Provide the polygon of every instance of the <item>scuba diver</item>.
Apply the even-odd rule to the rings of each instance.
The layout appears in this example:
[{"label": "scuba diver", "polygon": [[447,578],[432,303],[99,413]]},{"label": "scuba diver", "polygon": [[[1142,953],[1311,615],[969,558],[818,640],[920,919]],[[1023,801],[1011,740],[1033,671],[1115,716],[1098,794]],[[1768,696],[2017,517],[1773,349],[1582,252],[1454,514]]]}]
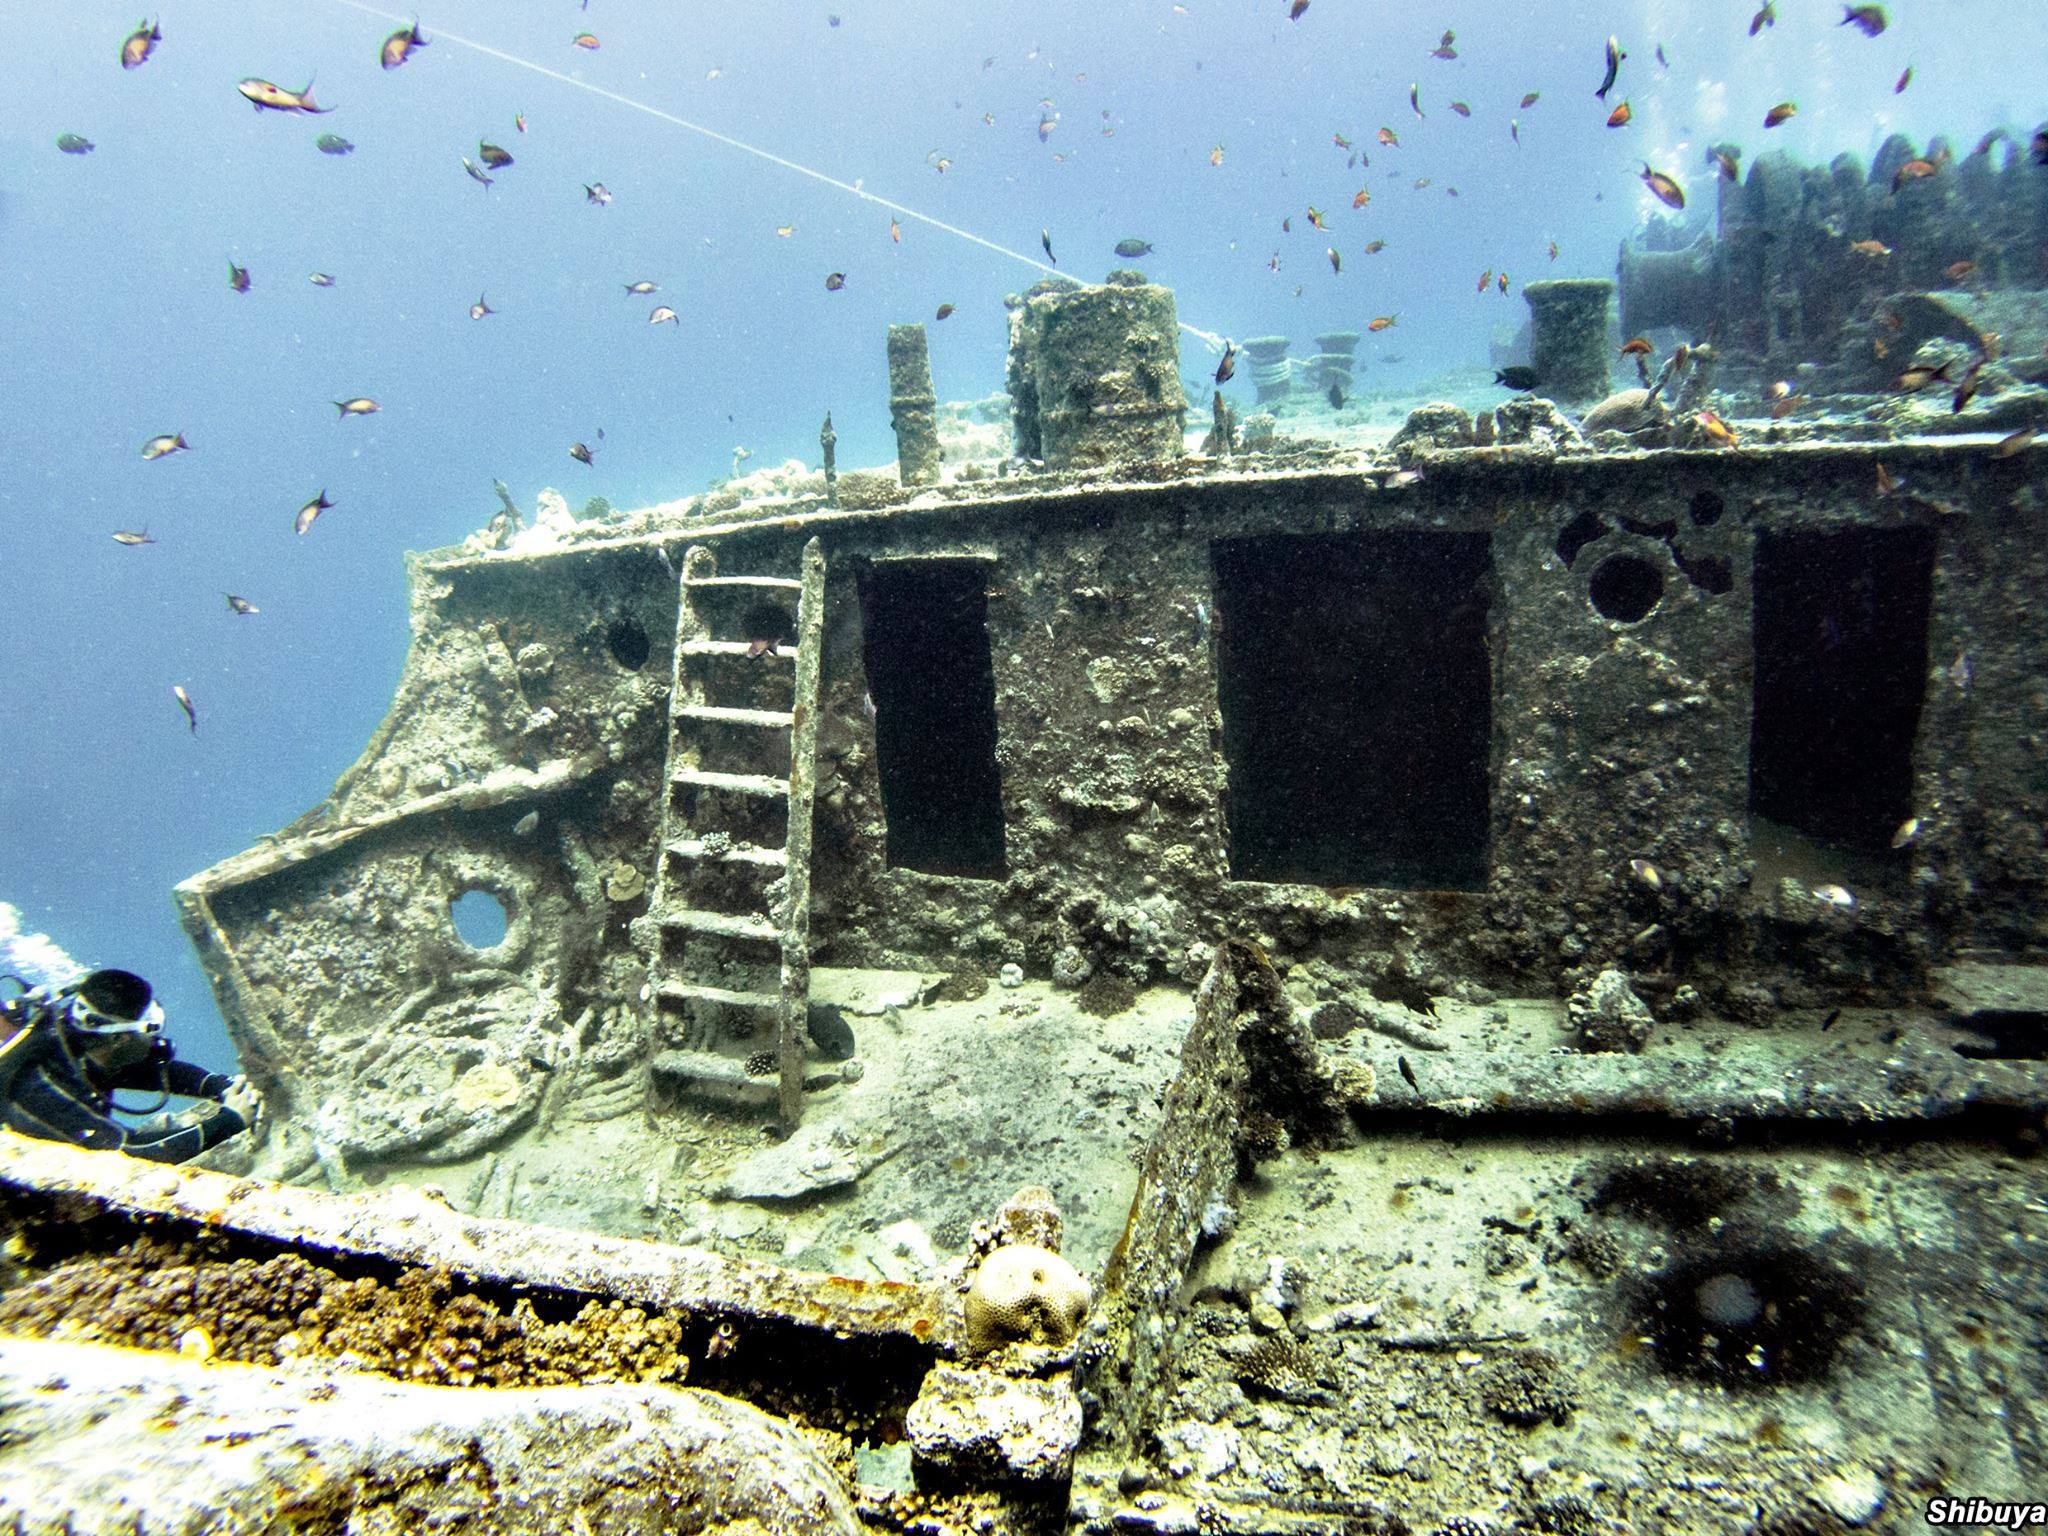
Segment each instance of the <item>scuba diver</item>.
[{"label": "scuba diver", "polygon": [[[129,971],[97,970],[62,986],[37,987],[0,1002],[0,1125],[27,1135],[97,1150],[117,1150],[161,1162],[183,1162],[255,1123],[256,1097],[245,1080],[211,1072],[179,1059],[163,1033],[163,1014],[147,981]],[[208,1101],[193,1114],[172,1116],[139,1128],[114,1119],[113,1093],[119,1089],[154,1091],[161,1096],[154,1109],[122,1113],[153,1114],[172,1094]]]}]

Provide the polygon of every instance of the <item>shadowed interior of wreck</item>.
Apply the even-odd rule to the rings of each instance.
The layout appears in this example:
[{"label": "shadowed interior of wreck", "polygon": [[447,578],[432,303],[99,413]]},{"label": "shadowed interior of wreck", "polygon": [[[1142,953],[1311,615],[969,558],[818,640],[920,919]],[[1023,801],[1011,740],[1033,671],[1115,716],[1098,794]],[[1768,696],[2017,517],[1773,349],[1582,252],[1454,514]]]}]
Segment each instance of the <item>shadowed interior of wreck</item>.
[{"label": "shadowed interior of wreck", "polygon": [[866,676],[875,711],[876,754],[885,819],[888,866],[944,875],[999,879],[1004,872],[1003,817],[995,751],[997,731],[993,670],[986,625],[988,564],[972,560],[877,561],[862,568],[859,582]]},{"label": "shadowed interior of wreck", "polygon": [[1764,534],[1755,553],[1753,638],[1755,691],[1751,741],[1750,804],[1752,813],[1848,851],[1886,853],[1913,805],[1913,752],[1925,691],[1935,538],[1930,528],[1898,528]]},{"label": "shadowed interior of wreck", "polygon": [[1486,639],[1490,553],[1486,535],[1402,532],[1220,539],[1211,544],[1218,618],[1218,694],[1229,773],[1229,860],[1232,879],[1475,890],[1486,882],[1492,685]]}]

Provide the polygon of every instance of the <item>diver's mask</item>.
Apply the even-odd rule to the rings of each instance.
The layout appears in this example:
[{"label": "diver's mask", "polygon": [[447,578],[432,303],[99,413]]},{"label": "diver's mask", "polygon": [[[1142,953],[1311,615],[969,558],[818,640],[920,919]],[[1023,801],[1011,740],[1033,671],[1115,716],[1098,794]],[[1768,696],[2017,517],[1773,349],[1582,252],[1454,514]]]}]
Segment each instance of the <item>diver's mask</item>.
[{"label": "diver's mask", "polygon": [[134,973],[116,969],[96,970],[60,991],[55,1001],[74,1046],[104,1069],[116,1071],[144,1062],[157,1052],[163,1037],[163,1013],[148,982]]}]

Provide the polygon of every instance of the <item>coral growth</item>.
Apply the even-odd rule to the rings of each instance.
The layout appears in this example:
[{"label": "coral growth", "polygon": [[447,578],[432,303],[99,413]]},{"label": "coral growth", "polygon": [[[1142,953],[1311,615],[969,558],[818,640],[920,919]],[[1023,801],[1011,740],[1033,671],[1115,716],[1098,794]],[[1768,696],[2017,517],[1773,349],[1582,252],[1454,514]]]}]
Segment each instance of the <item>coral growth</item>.
[{"label": "coral growth", "polygon": [[1546,1420],[1562,1425],[1578,1405],[1577,1393],[1556,1357],[1541,1349],[1515,1350],[1488,1368],[1480,1378],[1480,1398],[1486,1410],[1504,1423],[1529,1428]]},{"label": "coral growth", "polygon": [[997,1248],[976,1268],[966,1296],[965,1319],[970,1349],[979,1354],[1011,1343],[1026,1342],[1058,1346],[1074,1339],[1091,1302],[1090,1284],[1062,1256],[1034,1244],[1018,1243]]}]

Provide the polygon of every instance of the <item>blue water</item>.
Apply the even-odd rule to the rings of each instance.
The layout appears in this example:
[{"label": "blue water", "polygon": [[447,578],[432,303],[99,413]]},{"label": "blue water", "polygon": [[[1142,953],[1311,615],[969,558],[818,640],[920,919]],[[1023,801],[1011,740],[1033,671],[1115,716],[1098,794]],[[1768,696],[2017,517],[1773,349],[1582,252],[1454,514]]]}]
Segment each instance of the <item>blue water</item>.
[{"label": "blue water", "polygon": [[[172,885],[314,806],[383,716],[407,640],[403,552],[456,542],[495,512],[494,477],[530,510],[540,486],[629,506],[701,491],[745,444],[756,466],[815,453],[819,418],[833,410],[842,466],[889,461],[883,327],[959,306],[930,332],[939,395],[976,398],[1002,385],[1003,297],[1040,274],[959,237],[863,200],[444,36],[458,35],[726,133],[1037,259],[1045,228],[1064,272],[1097,279],[1126,235],[1155,243],[1144,269],[1177,290],[1183,320],[1234,337],[1399,323],[1362,348],[1363,384],[1410,384],[1485,362],[1488,330],[1523,319],[1520,296],[1475,295],[1478,274],[1602,275],[1650,202],[1636,174],[1648,159],[1712,207],[1705,143],[1868,155],[1887,132],[1948,133],[1964,151],[1987,126],[2036,117],[2048,7],[1977,0],[1900,2],[1879,39],[1839,26],[1839,6],[1783,0],[1777,27],[1748,38],[1749,2],[1419,6],[1316,0],[1292,23],[1284,0],[988,0],[940,5],[854,0],[709,7],[638,0],[463,0],[420,13],[429,46],[387,74],[377,48],[394,24],[337,0],[167,4],[156,56],[128,73],[116,61],[135,3],[7,1],[0,13],[0,284],[7,311],[0,434],[0,712],[9,740],[0,786],[0,895],[89,963],[128,965],[156,979],[185,1053],[224,1068],[233,1054],[169,900]],[[250,74],[312,92],[330,116],[256,114],[234,90]],[[483,136],[517,157],[486,191],[460,169]],[[1594,99],[1609,31],[1631,55],[1607,104]],[[337,505],[300,538],[292,514],[322,488]],[[182,430],[192,451],[145,464],[145,439]],[[382,413],[341,421],[330,402],[365,393]],[[1191,339],[1183,356],[1192,391],[1214,364]],[[1763,112],[1790,98],[1800,115],[1766,135]],[[322,131],[357,145],[345,159],[315,152]],[[91,138],[92,155],[60,155],[59,132]],[[110,532],[146,528],[157,545],[125,549]],[[196,701],[193,735],[169,692],[177,683]],[[647,325],[654,302],[678,308],[680,327]],[[251,270],[250,293],[229,291],[229,260]],[[594,468],[566,457],[574,440],[597,446]],[[637,278],[661,283],[656,300],[623,295]],[[604,209],[584,201],[593,179],[616,195]],[[1448,26],[1460,57],[1427,57]],[[1371,158],[1354,170],[1334,133]],[[1622,98],[1635,122],[1602,126]],[[263,610],[233,616],[228,590]],[[469,320],[479,293],[500,313]]]}]

